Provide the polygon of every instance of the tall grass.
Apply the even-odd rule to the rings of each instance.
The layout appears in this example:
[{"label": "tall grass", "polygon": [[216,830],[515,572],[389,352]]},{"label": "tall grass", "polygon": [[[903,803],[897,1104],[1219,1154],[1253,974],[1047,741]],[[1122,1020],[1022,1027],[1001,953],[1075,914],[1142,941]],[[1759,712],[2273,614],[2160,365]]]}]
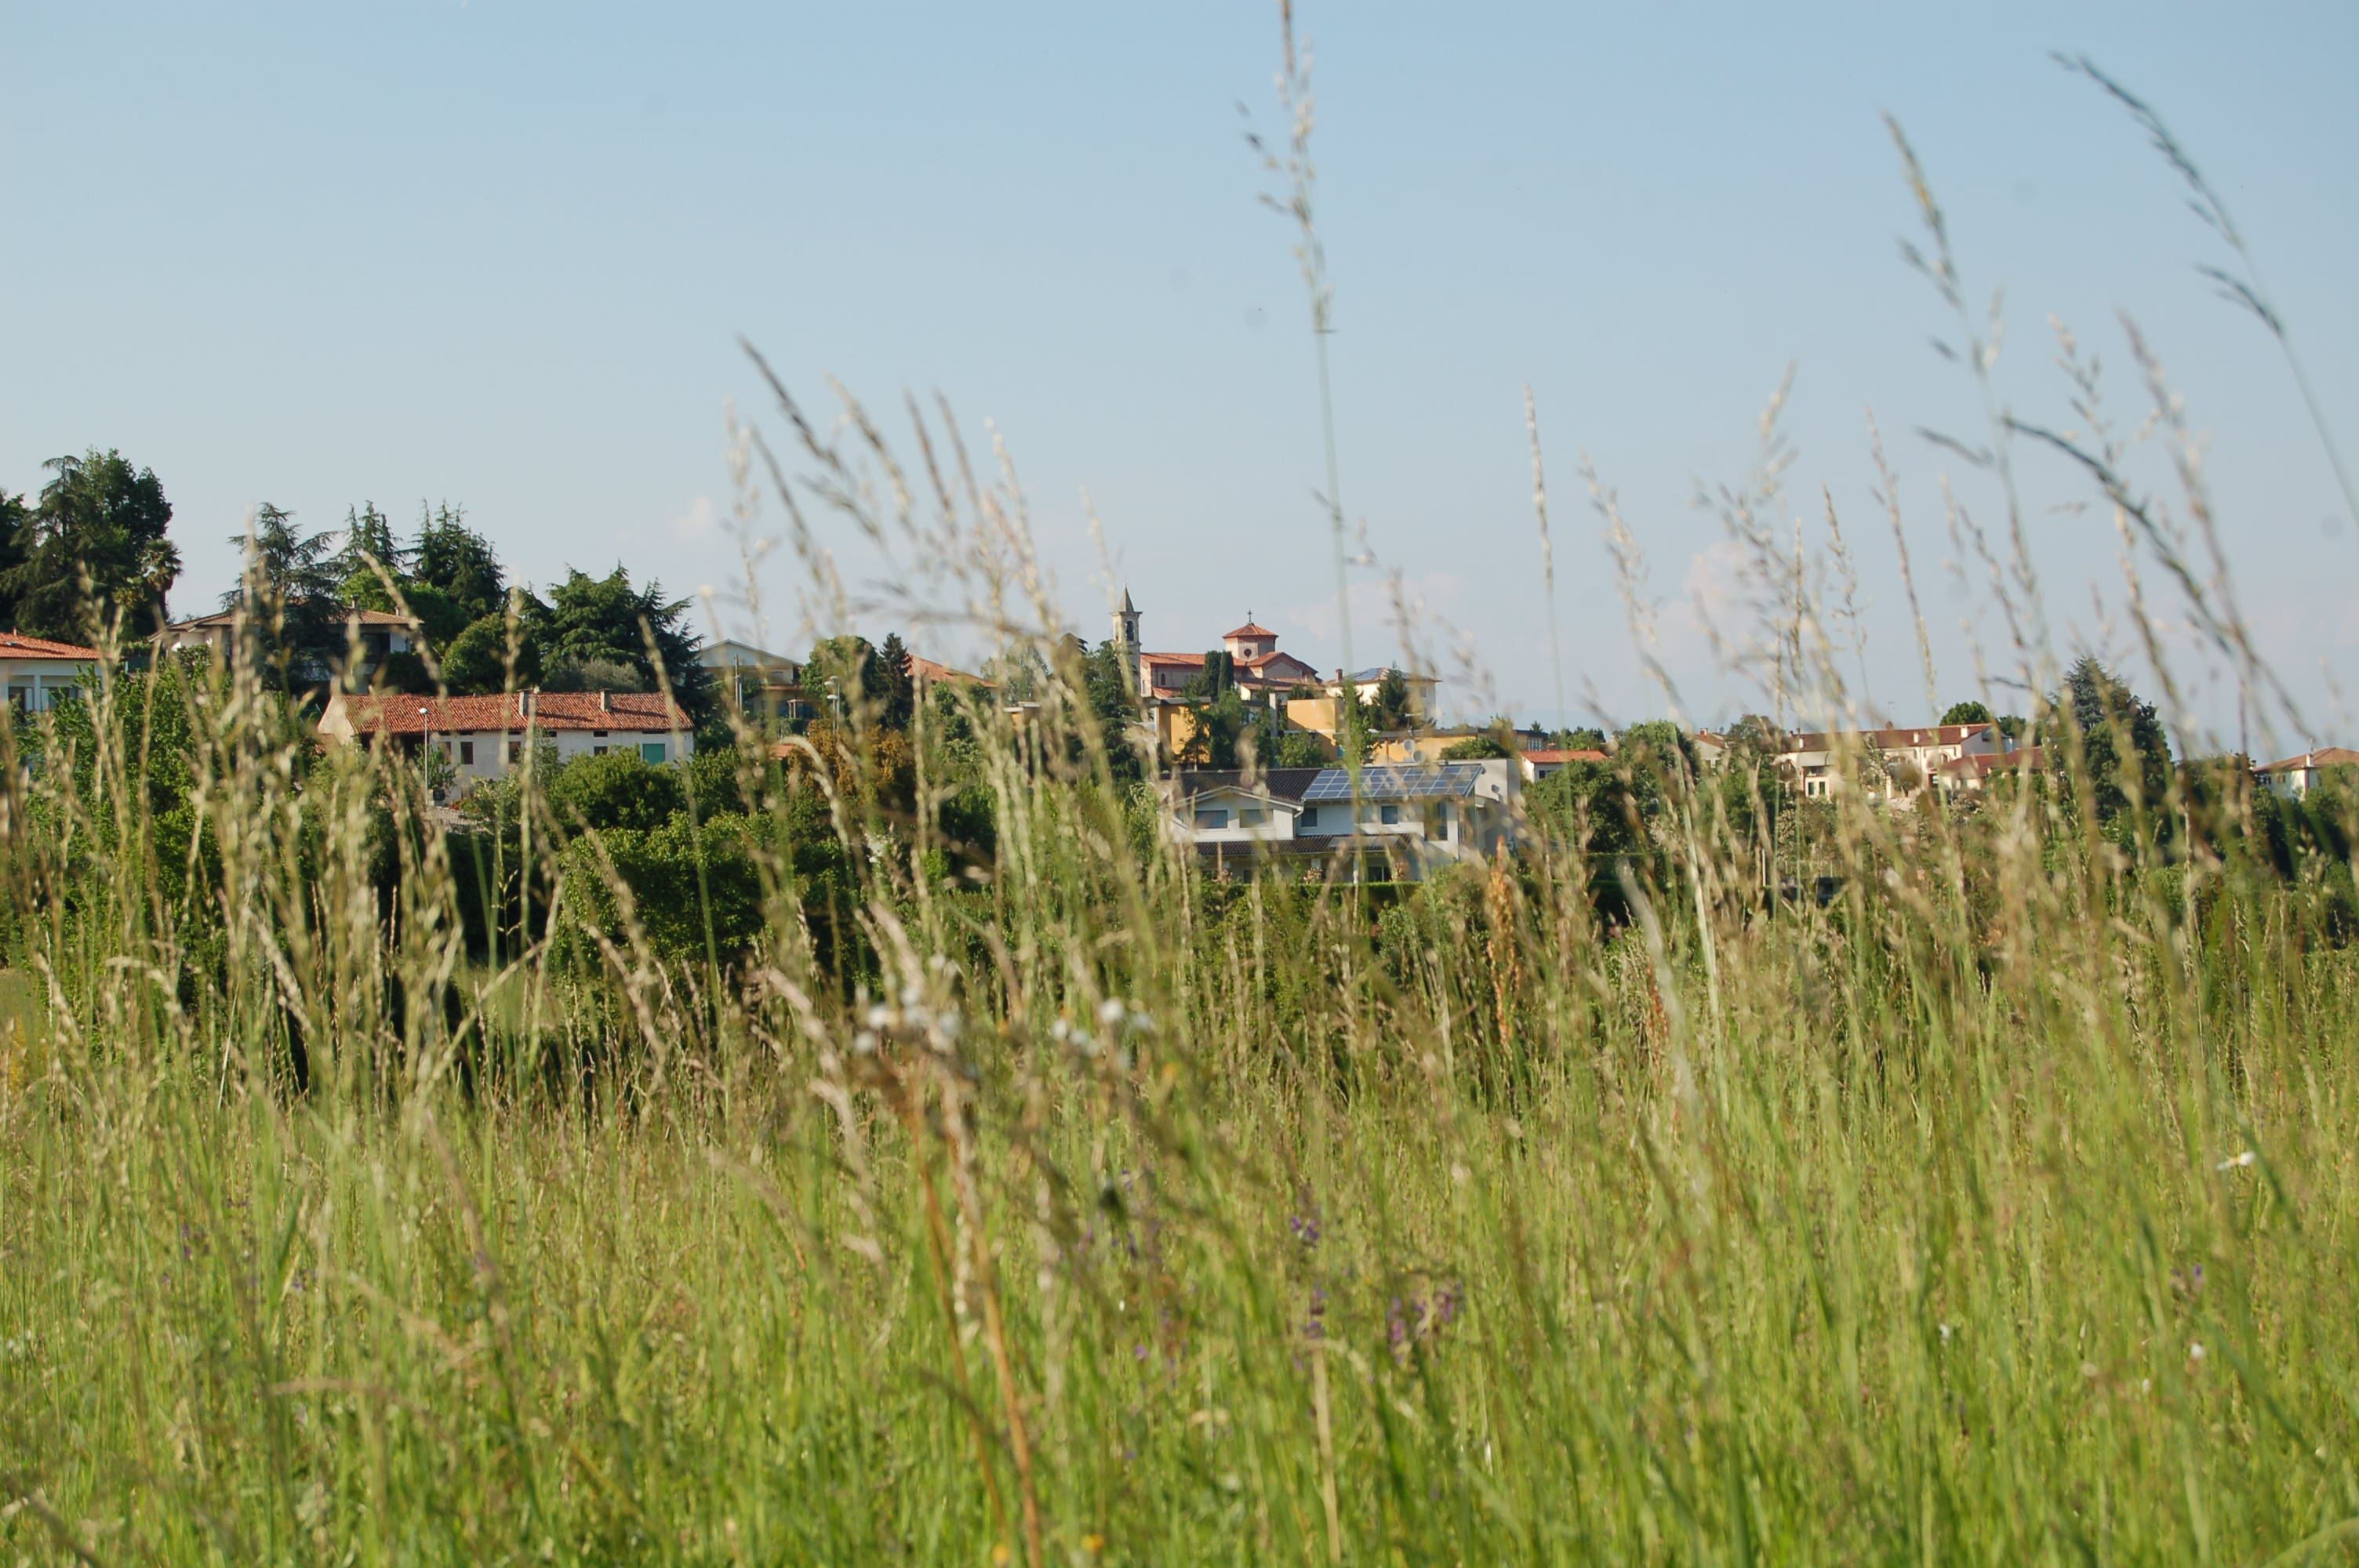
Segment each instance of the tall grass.
[{"label": "tall grass", "polygon": [[[1769,776],[1625,753],[1658,802],[1630,849],[1580,817],[1537,822],[1527,855],[1409,888],[1205,879],[1125,777],[1136,737],[1093,708],[1031,551],[1010,469],[981,478],[948,419],[912,418],[908,462],[854,403],[827,427],[779,390],[788,447],[748,429],[742,472],[767,471],[822,618],[847,603],[817,520],[831,514],[903,563],[913,596],[1047,667],[1032,714],[940,694],[889,744],[865,709],[780,762],[749,725],[700,807],[694,920],[642,907],[629,852],[529,776],[488,835],[447,835],[397,754],[320,755],[250,670],[131,675],[112,656],[82,717],[9,731],[0,1072],[0,1544],[19,1559],[97,1562],[2347,1562],[2359,1547],[2358,968],[2340,868],[2313,856],[2290,881],[2243,847],[2249,798],[2201,836],[2181,790],[2101,823],[2080,745],[2062,784],[1995,789],[1973,810],[1794,806]],[[1790,572],[1733,657],[1797,713],[1849,704],[1811,566],[1772,550],[1780,460],[1765,433],[1763,470],[1727,499],[1732,528]],[[1991,553],[1987,587],[2021,616],[2012,666],[2031,681],[2047,635],[2025,562]],[[724,941],[723,865],[745,869],[759,918]],[[987,849],[954,816],[969,792],[991,806]]]}]

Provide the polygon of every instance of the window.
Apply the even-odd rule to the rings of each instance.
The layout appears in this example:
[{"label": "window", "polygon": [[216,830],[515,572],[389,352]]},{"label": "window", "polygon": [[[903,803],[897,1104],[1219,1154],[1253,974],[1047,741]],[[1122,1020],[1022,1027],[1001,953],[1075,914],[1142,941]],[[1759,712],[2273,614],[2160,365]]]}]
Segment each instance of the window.
[{"label": "window", "polygon": [[1239,827],[1247,828],[1264,827],[1267,820],[1266,809],[1247,807],[1241,810],[1239,816]]},{"label": "window", "polygon": [[593,745],[592,752],[593,756],[603,756],[608,753],[610,747],[603,745]]},{"label": "window", "polygon": [[1385,825],[1397,825],[1400,819],[1400,810],[1397,805],[1386,804],[1379,807],[1380,822]]},{"label": "window", "polygon": [[523,743],[518,741],[509,741],[506,747],[506,758],[508,764],[515,765],[521,762],[523,755]]},{"label": "window", "polygon": [[471,740],[462,740],[458,744],[458,760],[461,764],[472,766],[474,762],[474,742]]},{"label": "window", "polygon": [[[604,730],[593,730],[592,734],[593,738],[606,738],[609,732]],[[604,748],[599,748],[602,752]]]},{"label": "window", "polygon": [[1311,806],[1303,808],[1300,818],[1300,825],[1304,827],[1314,827],[1320,826],[1321,806]]},{"label": "window", "polygon": [[1193,825],[1198,829],[1223,829],[1227,827],[1229,813],[1224,809],[1205,808],[1195,811],[1193,816]]},{"label": "window", "polygon": [[643,760],[650,763],[660,763],[666,761],[667,752],[666,742],[660,741],[642,742],[640,752]]}]

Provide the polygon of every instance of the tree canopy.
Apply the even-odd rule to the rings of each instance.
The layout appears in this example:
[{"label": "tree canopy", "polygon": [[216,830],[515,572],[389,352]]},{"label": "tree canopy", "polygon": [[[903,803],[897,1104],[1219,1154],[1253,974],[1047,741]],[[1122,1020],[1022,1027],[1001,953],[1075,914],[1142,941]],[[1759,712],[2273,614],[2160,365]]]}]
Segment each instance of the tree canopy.
[{"label": "tree canopy", "polygon": [[21,633],[79,643],[120,614],[129,635],[145,636],[164,624],[167,595],[180,572],[179,553],[166,535],[173,510],[152,470],[136,468],[117,451],[92,449],[82,456],[61,456],[46,464],[53,475],[34,506],[0,507],[9,516],[8,538],[0,554],[0,610]]},{"label": "tree canopy", "polygon": [[2161,805],[2170,780],[2171,764],[2169,742],[2154,705],[2140,698],[2093,655],[2084,654],[2070,668],[2060,691],[2049,697],[2040,739],[2053,748],[2052,761],[2070,788],[2072,783],[2068,743],[2077,736],[2094,814],[2101,823],[2111,824],[2126,813],[2154,813]]},{"label": "tree canopy", "polygon": [[347,648],[331,533],[305,535],[295,526],[292,514],[266,502],[256,507],[248,530],[229,540],[246,559],[239,583],[222,597],[223,610],[244,610],[248,617],[245,645],[266,677],[284,690],[332,670]]}]

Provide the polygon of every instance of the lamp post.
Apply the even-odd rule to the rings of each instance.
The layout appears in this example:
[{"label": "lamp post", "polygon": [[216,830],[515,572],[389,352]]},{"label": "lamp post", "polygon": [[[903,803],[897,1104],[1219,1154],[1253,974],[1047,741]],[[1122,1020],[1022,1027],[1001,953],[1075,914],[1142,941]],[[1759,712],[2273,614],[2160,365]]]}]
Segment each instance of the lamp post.
[{"label": "lamp post", "polygon": [[429,707],[420,706],[418,710],[420,717],[423,734],[421,758],[429,789],[429,796],[439,793],[432,782],[434,774],[431,765],[433,745]]}]

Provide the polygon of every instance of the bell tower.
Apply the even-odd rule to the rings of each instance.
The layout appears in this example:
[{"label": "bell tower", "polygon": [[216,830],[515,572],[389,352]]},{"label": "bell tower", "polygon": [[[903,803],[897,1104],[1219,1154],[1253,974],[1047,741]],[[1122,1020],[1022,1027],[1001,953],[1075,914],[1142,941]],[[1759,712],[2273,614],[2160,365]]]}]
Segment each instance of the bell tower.
[{"label": "bell tower", "polygon": [[1114,615],[1114,639],[1115,644],[1135,654],[1140,649],[1139,632],[1140,613],[1133,602],[1129,590],[1125,588],[1122,603]]}]

